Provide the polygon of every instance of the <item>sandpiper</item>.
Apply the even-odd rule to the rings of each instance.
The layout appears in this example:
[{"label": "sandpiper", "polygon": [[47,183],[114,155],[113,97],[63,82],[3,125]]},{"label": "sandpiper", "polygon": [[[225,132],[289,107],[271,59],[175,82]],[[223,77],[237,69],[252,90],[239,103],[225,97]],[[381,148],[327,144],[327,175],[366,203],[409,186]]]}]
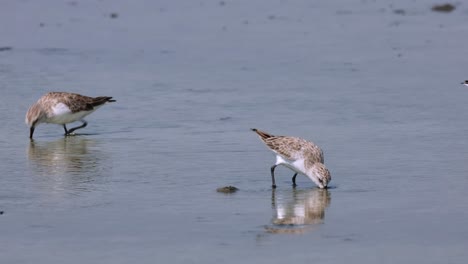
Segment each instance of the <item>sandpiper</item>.
[{"label": "sandpiper", "polygon": [[271,167],[272,187],[276,188],[274,173],[275,168],[279,165],[283,165],[293,170],[295,173],[292,178],[293,186],[296,186],[296,177],[298,173],[303,174],[310,178],[319,188],[326,188],[331,179],[330,173],[324,164],[323,151],[318,146],[313,143],[297,137],[281,136],[275,136],[259,130],[257,129],[250,129],[258,134],[260,138],[267,146],[271,150],[276,153],[276,163]]},{"label": "sandpiper", "polygon": [[[30,139],[32,139],[35,128],[39,123],[50,123],[62,125],[65,131],[65,135],[69,135],[78,129],[86,127],[87,123],[83,118],[93,112],[107,102],[116,102],[110,97],[103,96],[97,97],[89,97],[78,94],[65,92],[49,92],[41,97],[36,103],[31,106],[26,114],[25,122],[30,128]],[[81,121],[82,125],[69,129],[65,125],[76,121]]]}]

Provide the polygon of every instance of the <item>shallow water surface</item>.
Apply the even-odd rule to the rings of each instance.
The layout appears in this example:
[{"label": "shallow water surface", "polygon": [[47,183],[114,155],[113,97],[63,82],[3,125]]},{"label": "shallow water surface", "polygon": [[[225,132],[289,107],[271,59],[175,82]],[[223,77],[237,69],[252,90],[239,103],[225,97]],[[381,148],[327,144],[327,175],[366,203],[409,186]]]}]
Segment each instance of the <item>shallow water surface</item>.
[{"label": "shallow water surface", "polygon": [[[468,90],[459,84],[466,78],[468,63],[461,54],[466,54],[467,35],[465,31],[468,9],[462,3],[451,13],[433,13],[430,1],[395,1],[391,4],[369,1],[311,2],[307,1],[202,1],[181,3],[172,1],[96,2],[17,1],[7,0],[0,3],[0,25],[0,44],[0,48],[1,129],[0,224],[0,255],[3,263],[181,263],[306,263],[465,263],[468,256],[468,206],[466,192],[468,185],[468,123],[464,115],[468,110]],[[276,169],[277,189],[271,190],[270,168],[275,157],[250,129],[254,127],[279,135],[299,136],[313,141],[324,149],[326,164],[332,174],[331,189],[319,190],[306,177],[298,176],[296,189],[291,186],[292,171],[282,167]],[[47,91],[70,91],[92,96],[112,96],[118,101],[104,106],[87,118],[88,125],[74,136],[64,137],[62,128],[54,124],[37,126],[34,141],[30,142],[24,116],[29,106]],[[232,194],[217,193],[217,187],[234,185],[240,190]]]}]

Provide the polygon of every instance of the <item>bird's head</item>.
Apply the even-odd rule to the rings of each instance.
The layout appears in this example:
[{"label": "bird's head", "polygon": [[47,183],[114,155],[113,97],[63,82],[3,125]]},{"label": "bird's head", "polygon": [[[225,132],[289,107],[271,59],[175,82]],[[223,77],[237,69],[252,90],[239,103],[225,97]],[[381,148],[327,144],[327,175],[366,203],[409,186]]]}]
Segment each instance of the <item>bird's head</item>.
[{"label": "bird's head", "polygon": [[318,187],[322,189],[326,188],[328,184],[331,180],[331,175],[329,171],[325,166],[323,163],[315,162],[308,171],[307,175]]},{"label": "bird's head", "polygon": [[42,123],[44,118],[45,118],[45,113],[40,105],[36,103],[37,104],[35,104],[31,106],[26,114],[25,122],[30,128],[30,138],[32,139],[35,127],[39,124]]}]

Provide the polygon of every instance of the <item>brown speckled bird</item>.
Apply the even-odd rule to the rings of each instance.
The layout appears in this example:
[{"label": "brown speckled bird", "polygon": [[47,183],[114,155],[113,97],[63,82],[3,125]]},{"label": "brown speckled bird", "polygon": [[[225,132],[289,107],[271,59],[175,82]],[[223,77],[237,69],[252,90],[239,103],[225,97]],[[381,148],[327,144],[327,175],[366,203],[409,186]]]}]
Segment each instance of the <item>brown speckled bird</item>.
[{"label": "brown speckled bird", "polygon": [[324,164],[323,151],[318,146],[313,143],[297,137],[281,136],[275,136],[263,131],[256,129],[251,129],[258,134],[260,138],[276,155],[276,163],[271,167],[272,187],[276,188],[274,173],[275,168],[279,165],[283,165],[296,172],[295,173],[292,178],[293,186],[297,186],[295,180],[298,173],[306,175],[309,178],[320,188],[326,188],[331,179],[330,173]]},{"label": "brown speckled bird", "polygon": [[[110,97],[103,96],[97,97],[92,97],[84,96],[79,94],[63,92],[49,92],[41,97],[38,101],[31,106],[26,114],[25,122],[30,128],[30,138],[32,139],[35,127],[41,123],[50,123],[62,125],[65,131],[65,135],[69,135],[76,130],[82,128],[86,127],[87,123],[83,118],[90,114],[103,105],[108,102],[116,102]],[[66,124],[71,123],[77,121],[81,121],[83,125],[69,129],[66,128]]]}]

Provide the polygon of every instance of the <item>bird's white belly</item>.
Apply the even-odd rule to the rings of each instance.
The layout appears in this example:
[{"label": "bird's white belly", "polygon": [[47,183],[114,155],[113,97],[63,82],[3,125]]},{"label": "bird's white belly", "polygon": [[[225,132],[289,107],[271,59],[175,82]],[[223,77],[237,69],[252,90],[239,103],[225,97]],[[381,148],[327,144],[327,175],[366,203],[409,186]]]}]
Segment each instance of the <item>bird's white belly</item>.
[{"label": "bird's white belly", "polygon": [[52,110],[53,114],[47,118],[46,123],[61,124],[65,124],[74,122],[82,119],[94,111],[94,109],[90,111],[82,111],[74,113],[64,104],[60,103],[53,107],[52,106]]},{"label": "bird's white belly", "polygon": [[276,158],[276,165],[283,165],[298,173],[305,174],[304,159],[300,159],[293,161],[285,159],[279,155],[277,155]]}]

